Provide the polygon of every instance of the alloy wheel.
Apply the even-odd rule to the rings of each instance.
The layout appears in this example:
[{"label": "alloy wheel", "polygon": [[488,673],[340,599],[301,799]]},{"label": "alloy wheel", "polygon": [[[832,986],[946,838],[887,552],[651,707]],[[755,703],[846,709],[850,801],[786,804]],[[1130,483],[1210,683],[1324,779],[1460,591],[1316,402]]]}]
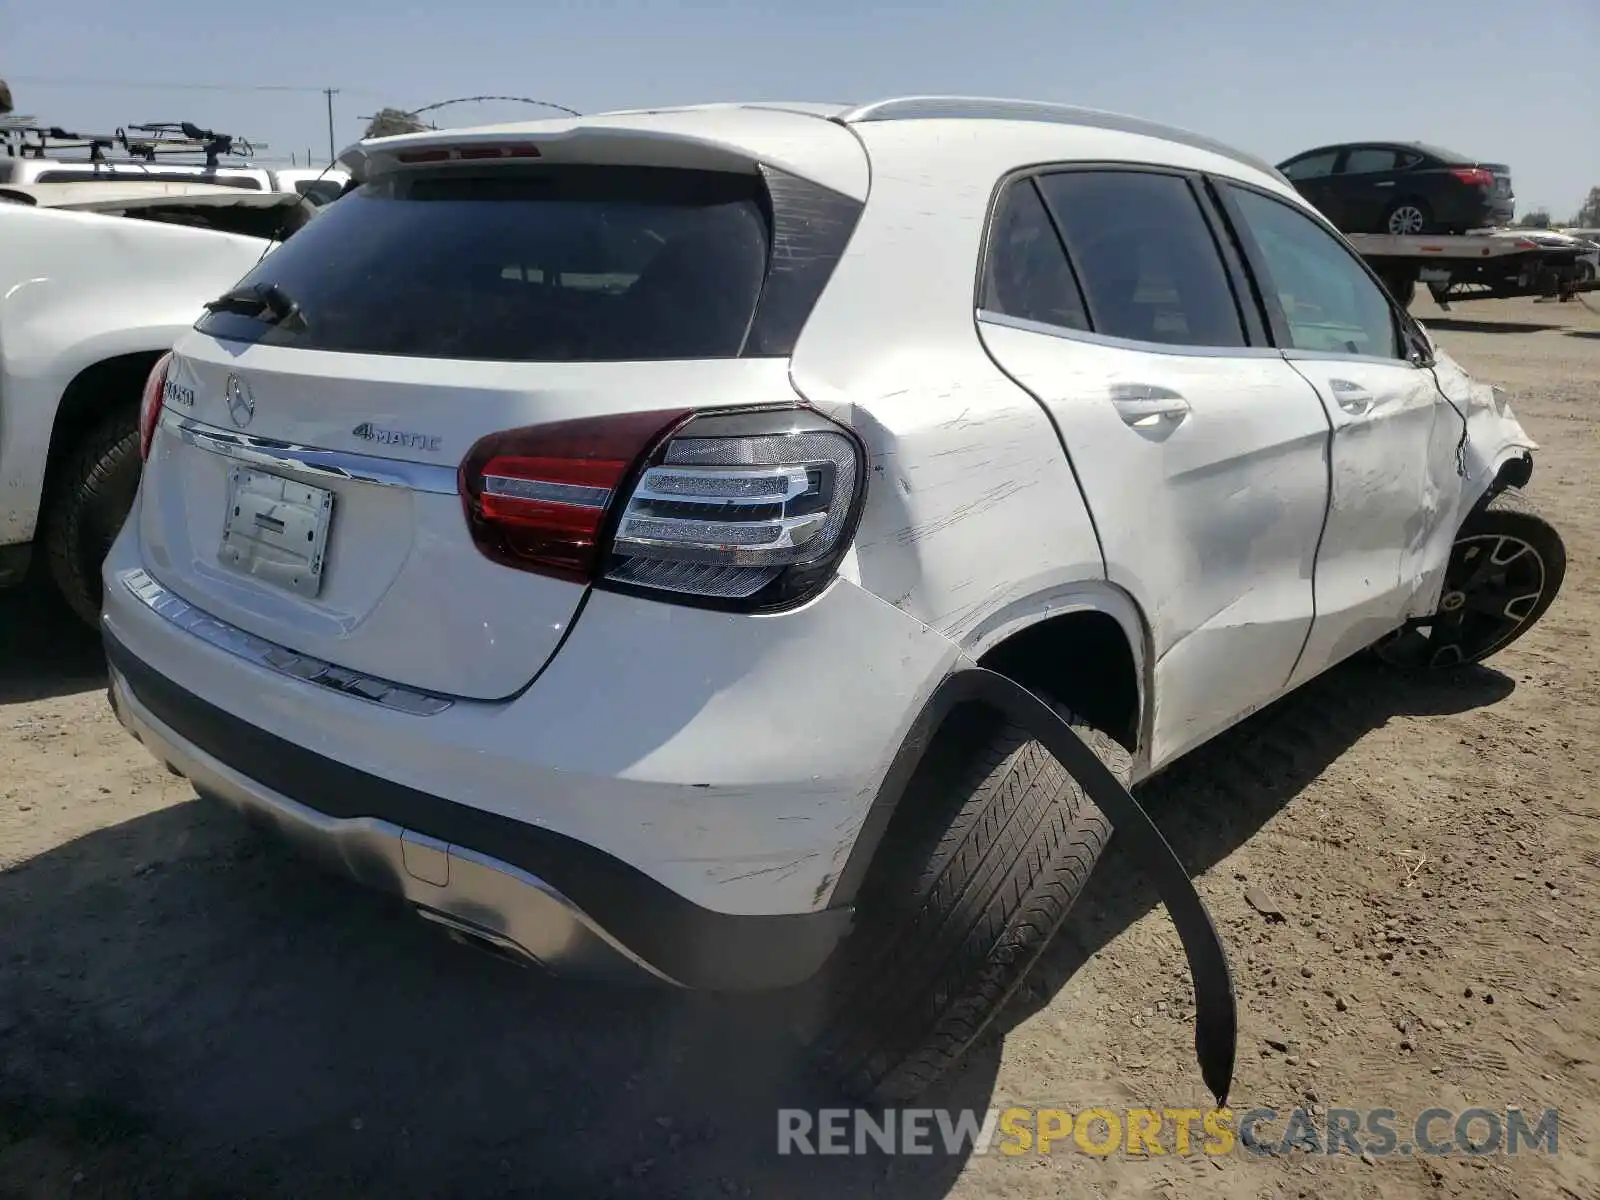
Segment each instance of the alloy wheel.
[{"label": "alloy wheel", "polygon": [[1426,223],[1425,214],[1416,205],[1404,204],[1393,210],[1388,218],[1388,230],[1392,235],[1413,235],[1422,233]]},{"label": "alloy wheel", "polygon": [[1437,668],[1480,660],[1511,639],[1539,608],[1549,574],[1537,548],[1518,537],[1497,533],[1467,534],[1454,543],[1439,606],[1428,635],[1428,666]]}]

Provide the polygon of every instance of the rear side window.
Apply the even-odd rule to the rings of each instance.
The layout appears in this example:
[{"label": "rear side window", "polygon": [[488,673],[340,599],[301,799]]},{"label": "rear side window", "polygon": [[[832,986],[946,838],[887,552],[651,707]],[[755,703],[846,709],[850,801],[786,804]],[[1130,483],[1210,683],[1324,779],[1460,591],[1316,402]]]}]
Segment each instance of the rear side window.
[{"label": "rear side window", "polygon": [[1090,327],[1084,305],[1061,242],[1033,180],[1025,177],[1010,184],[1002,195],[992,220],[979,306],[991,312],[1065,328],[1087,331]]},{"label": "rear side window", "polygon": [[[761,175],[663,168],[554,165],[497,168],[473,174],[450,171],[401,173],[355,188],[262,262],[239,286],[276,284],[299,308],[304,319],[275,324],[235,312],[209,313],[196,324],[201,331],[229,339],[352,353],[525,362],[696,359],[788,354],[860,211],[855,201],[785,176],[787,207],[774,220],[774,188]],[[794,191],[835,221],[793,216]]]},{"label": "rear side window", "polygon": [[1332,173],[1339,154],[1339,150],[1331,150],[1305,156],[1283,164],[1280,170],[1289,180],[1303,180],[1328,176]]},{"label": "rear side window", "polygon": [[323,179],[296,180],[293,186],[298,194],[319,206],[327,204],[338,198],[343,186],[340,181]]},{"label": "rear side window", "polygon": [[1232,348],[1246,345],[1242,322],[1219,248],[1186,178],[1148,171],[1088,170],[1042,175],[1037,182],[1060,231],[1083,294],[1092,329],[1100,334],[1141,341],[1179,345]]}]

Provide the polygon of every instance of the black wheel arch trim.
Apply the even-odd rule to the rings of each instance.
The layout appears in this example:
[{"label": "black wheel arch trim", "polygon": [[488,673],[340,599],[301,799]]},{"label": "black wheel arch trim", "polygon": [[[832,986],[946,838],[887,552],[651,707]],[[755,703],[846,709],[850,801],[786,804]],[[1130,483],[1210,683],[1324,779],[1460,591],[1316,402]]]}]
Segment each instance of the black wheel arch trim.
[{"label": "black wheel arch trim", "polygon": [[715,991],[744,991],[791,986],[813,976],[851,927],[853,909],[835,906],[809,913],[752,916],[715,912],[691,901],[636,868],[577,839],[377,777],[273,735],[195,695],[142,661],[103,628],[106,656],[142,706],[178,736],[257,783],[335,818],[371,817],[497,858],[554,886],[632,952],[685,987]]},{"label": "black wheel arch trim", "polygon": [[1048,703],[1004,675],[975,665],[958,669],[944,679],[913,722],[881,784],[834,890],[834,903],[853,902],[909,782],[948,715],[963,704],[978,703],[1005,715],[1038,740],[1084,788],[1126,843],[1156,889],[1181,939],[1193,978],[1196,998],[1195,1049],[1203,1080],[1221,1105],[1230,1091],[1237,1049],[1237,1005],[1226,953],[1209,914],[1186,869],[1146,811]]},{"label": "black wheel arch trim", "polygon": [[[1509,488],[1523,489],[1530,482],[1534,466],[1532,453],[1526,449],[1505,459],[1499,466],[1488,493],[1489,499]],[[1479,503],[1487,504],[1487,498]]]},{"label": "black wheel arch trim", "polygon": [[1508,490],[1521,490],[1527,487],[1534,471],[1534,461],[1532,452],[1526,449],[1517,449],[1500,461],[1491,480],[1473,503],[1463,519],[1463,523],[1484,511],[1495,498]]}]

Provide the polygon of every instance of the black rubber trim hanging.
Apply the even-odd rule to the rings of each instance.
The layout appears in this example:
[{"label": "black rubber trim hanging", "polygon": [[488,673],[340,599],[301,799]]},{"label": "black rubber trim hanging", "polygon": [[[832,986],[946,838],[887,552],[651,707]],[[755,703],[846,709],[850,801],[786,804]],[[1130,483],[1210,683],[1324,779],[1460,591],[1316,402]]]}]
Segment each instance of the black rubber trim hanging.
[{"label": "black rubber trim hanging", "polygon": [[1001,712],[1038,740],[1082,787],[1114,827],[1154,885],[1180,937],[1190,967],[1196,998],[1195,1049],[1203,1080],[1220,1106],[1225,1104],[1231,1085],[1237,1050],[1237,1006],[1226,953],[1209,914],[1188,873],[1148,814],[1074,731],[1047,703],[1007,677],[975,666],[959,672],[960,692]]}]

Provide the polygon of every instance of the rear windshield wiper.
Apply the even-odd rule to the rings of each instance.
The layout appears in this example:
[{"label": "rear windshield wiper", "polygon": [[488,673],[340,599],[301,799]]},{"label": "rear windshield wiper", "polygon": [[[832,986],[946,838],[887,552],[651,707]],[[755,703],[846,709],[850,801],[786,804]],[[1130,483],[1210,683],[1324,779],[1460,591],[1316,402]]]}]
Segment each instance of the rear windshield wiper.
[{"label": "rear windshield wiper", "polygon": [[216,299],[206,302],[204,306],[208,312],[227,312],[256,317],[274,325],[287,325],[294,328],[305,329],[307,322],[298,304],[277,284],[268,283],[233,288]]}]

